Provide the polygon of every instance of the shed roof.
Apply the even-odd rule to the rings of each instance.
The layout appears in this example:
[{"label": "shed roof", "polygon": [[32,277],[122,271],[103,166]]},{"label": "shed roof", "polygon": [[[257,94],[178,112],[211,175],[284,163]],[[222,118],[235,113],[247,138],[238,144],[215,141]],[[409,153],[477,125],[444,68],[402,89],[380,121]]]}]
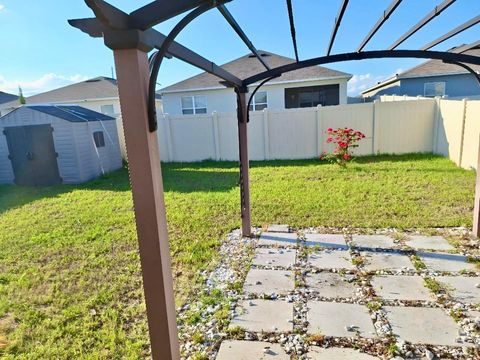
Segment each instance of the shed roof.
[{"label": "shed roof", "polygon": [[[314,66],[285,73],[271,82],[295,81],[325,79],[340,78],[349,78],[353,75],[347,73],[320,66]],[[157,92],[161,93],[216,88],[225,88],[219,85],[220,78],[208,73],[204,72],[202,73],[164,88]],[[237,59],[220,66],[224,69],[241,79],[245,79],[258,73],[264,71],[264,67],[253,54],[248,54]],[[260,50],[261,57],[273,68],[295,62],[296,60],[265,51]]]},{"label": "shed roof", "polygon": [[115,120],[115,118],[106,115],[86,108],[74,105],[26,105],[24,107],[47,114],[70,122],[81,122],[98,121],[102,121]]},{"label": "shed roof", "polygon": [[1,104],[17,100],[18,98],[18,96],[4,92],[1,92],[0,90],[0,104]]}]

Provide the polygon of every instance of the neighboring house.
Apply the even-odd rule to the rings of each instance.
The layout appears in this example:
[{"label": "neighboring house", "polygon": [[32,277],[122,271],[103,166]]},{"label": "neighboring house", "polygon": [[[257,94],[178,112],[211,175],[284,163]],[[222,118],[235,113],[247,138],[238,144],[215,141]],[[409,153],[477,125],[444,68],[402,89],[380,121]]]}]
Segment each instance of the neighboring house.
[{"label": "neighboring house", "polygon": [[[17,101],[18,104],[18,96],[3,92],[0,91],[0,110],[1,108],[1,104],[8,103],[16,101]],[[0,116],[2,115],[0,111]]]},{"label": "neighboring house", "polygon": [[[375,99],[382,95],[400,95],[429,97],[444,96],[450,98],[469,98],[471,99],[480,98],[480,85],[473,74],[469,73],[466,69],[453,64],[444,63],[440,60],[430,60],[415,67],[384,81],[377,84],[362,92],[363,97],[369,99]],[[480,56],[480,48],[475,48],[461,53],[477,56]],[[470,65],[478,74],[480,71],[480,66]]]},{"label": "neighboring house", "polygon": [[[286,73],[281,76],[270,81],[259,89],[252,102],[251,110],[255,111],[266,109],[279,110],[287,108],[296,108],[335,105],[347,103],[347,82],[352,76],[346,73],[319,66],[315,66]],[[220,78],[205,72],[157,91],[162,97],[164,112],[173,115],[180,115],[205,114],[215,112],[234,112],[237,106],[235,94],[231,88],[226,88],[220,84]],[[253,54],[249,54],[224,65],[221,67],[242,79],[244,79],[266,69]],[[291,63],[295,60],[264,51],[260,51],[262,57],[272,68]],[[256,84],[250,86],[250,91],[255,88]]]},{"label": "neighboring house", "polygon": [[[116,117],[121,113],[119,99],[117,84],[117,80],[107,77],[98,77],[91,79],[49,91],[35,95],[26,98],[26,105],[43,104],[75,104],[96,111],[100,112],[106,115]],[[3,116],[9,112],[20,106],[17,100],[0,104],[0,111]],[[157,101],[157,106],[161,111],[161,102],[159,98]]]},{"label": "neighboring house", "polygon": [[49,105],[25,105],[0,118],[0,184],[7,183],[13,183],[26,186],[43,186],[64,183],[80,183],[117,169],[122,166],[122,162],[115,118],[79,106]]}]

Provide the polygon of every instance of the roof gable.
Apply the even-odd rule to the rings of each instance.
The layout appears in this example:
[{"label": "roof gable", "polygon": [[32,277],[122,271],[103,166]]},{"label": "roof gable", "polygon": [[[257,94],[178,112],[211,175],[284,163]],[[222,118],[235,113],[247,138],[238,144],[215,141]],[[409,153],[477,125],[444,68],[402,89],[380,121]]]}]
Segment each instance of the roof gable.
[{"label": "roof gable", "polygon": [[[311,67],[300,69],[282,74],[280,77],[275,79],[275,81],[294,81],[335,78],[342,77],[351,77],[350,74],[320,66]],[[224,87],[219,84],[221,80],[215,76],[205,72],[159,90],[160,93],[165,93],[179,91],[183,91]],[[266,70],[254,55],[248,54],[221,66],[224,69],[241,79],[244,79]],[[273,68],[295,62],[296,60],[265,51],[259,51],[266,62]]]}]

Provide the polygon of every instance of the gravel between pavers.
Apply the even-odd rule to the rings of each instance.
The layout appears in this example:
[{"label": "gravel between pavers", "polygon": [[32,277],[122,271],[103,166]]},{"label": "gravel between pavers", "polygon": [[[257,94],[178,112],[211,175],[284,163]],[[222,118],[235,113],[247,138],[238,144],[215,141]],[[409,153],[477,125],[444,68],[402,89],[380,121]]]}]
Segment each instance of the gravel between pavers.
[{"label": "gravel between pavers", "polygon": [[[432,271],[424,268],[368,271],[364,268],[364,260],[360,251],[352,243],[352,234],[380,234],[392,237],[395,245],[394,249],[368,249],[371,251],[400,253],[406,255],[413,261],[416,251],[405,244],[411,234],[420,235],[422,233],[414,229],[401,233],[393,229],[379,229],[373,230],[357,229],[307,228],[298,231],[296,265],[285,268],[274,266],[251,266],[254,248],[270,248],[272,245],[258,245],[258,239],[241,239],[238,231],[232,232],[220,248],[219,265],[211,274],[205,274],[206,280],[204,295],[219,290],[223,299],[217,304],[205,304],[199,299],[179,310],[179,328],[183,359],[215,359],[221,340],[228,339],[265,341],[281,345],[283,349],[295,359],[306,359],[305,355],[312,346],[354,348],[383,359],[408,359],[421,358],[429,352],[442,359],[480,359],[480,319],[468,315],[477,310],[476,304],[462,304],[455,301],[450,295],[448,289],[437,291],[430,301],[385,300],[378,297],[371,285],[371,278],[376,275],[397,275],[412,276],[416,275],[428,280],[440,276],[480,276],[479,272],[470,271],[461,273]],[[459,346],[437,346],[412,344],[395,339],[384,306],[399,306],[439,308],[455,319],[460,328],[457,339]],[[307,335],[308,323],[308,302],[313,300],[359,304],[367,307],[378,336],[376,339],[357,338],[353,332],[351,337],[328,337],[321,334]],[[294,327],[293,332],[279,333],[265,333],[247,332],[239,328],[228,330],[228,323],[235,315],[235,308],[238,301],[249,299],[280,299],[293,303],[294,313],[293,319]],[[355,265],[354,270],[331,269],[319,269],[311,266],[308,262],[308,255],[314,251],[323,250],[314,246],[305,247],[305,233],[344,234],[349,251]],[[289,270],[295,273],[295,289],[287,294],[244,294],[242,290],[243,282],[249,268]],[[310,290],[305,284],[306,274],[320,272],[330,272],[338,274],[347,281],[355,285],[355,293],[352,297],[338,299],[322,297],[319,293]],[[441,235],[455,245],[455,250],[450,252],[479,258],[478,243],[465,228],[453,228],[449,229],[429,229],[437,235]],[[222,309],[227,309],[220,318],[217,313]],[[462,343],[470,343],[471,347],[461,347]],[[290,243],[286,247],[291,248],[295,245]],[[281,246],[272,246],[280,249],[285,247]]]}]

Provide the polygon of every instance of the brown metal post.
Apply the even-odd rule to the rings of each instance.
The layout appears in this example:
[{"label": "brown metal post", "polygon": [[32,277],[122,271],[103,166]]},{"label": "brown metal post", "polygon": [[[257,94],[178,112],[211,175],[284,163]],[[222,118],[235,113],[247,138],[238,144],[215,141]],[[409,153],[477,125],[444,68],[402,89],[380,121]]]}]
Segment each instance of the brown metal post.
[{"label": "brown metal post", "polygon": [[144,290],[153,359],[176,360],[180,358],[179,349],[169,247],[160,159],[157,137],[156,132],[150,132],[148,125],[148,112],[147,108],[149,69],[147,55],[144,51],[136,49],[114,50],[119,93],[132,189],[139,246]]},{"label": "brown metal post", "polygon": [[473,233],[477,238],[480,237],[480,136],[479,139],[479,147],[477,157],[476,181],[475,194],[475,199],[473,215]]},{"label": "brown metal post", "polygon": [[248,106],[246,92],[242,89],[236,89],[237,99],[238,134],[239,142],[240,177],[241,212],[242,226],[242,236],[251,237],[251,226],[250,203],[249,178],[248,138]]}]

